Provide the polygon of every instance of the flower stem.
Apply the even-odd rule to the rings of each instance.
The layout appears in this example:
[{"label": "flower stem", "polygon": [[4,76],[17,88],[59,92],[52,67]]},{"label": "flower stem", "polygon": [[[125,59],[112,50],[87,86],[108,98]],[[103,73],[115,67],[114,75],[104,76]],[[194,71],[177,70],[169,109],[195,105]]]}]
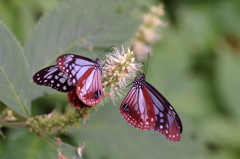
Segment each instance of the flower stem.
[{"label": "flower stem", "polygon": [[0,125],[5,127],[16,128],[27,128],[27,126],[25,122],[7,122],[0,120]]}]

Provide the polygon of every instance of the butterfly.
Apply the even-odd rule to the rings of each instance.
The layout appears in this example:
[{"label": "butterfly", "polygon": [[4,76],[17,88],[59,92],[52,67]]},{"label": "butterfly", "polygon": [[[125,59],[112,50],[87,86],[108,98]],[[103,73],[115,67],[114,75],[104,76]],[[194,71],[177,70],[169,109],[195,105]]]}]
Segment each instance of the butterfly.
[{"label": "butterfly", "polygon": [[123,101],[120,106],[120,112],[122,116],[129,124],[138,129],[145,130],[149,130],[151,129],[155,131],[159,132],[165,136],[169,140],[175,142],[180,141],[180,135],[182,132],[182,124],[180,119],[178,115],[174,109],[164,96],[155,88],[150,84],[146,81],[144,73],[140,75],[140,76],[134,79],[133,85]]},{"label": "butterfly", "polygon": [[61,92],[68,92],[68,98],[69,102],[75,106],[80,108],[89,107],[95,105],[101,101],[102,97],[101,71],[101,67],[99,63],[99,59],[96,59],[96,61],[92,61],[92,60],[85,57],[72,54],[61,55],[57,60],[57,65],[53,65],[45,68],[39,71],[33,76],[33,80],[36,84],[48,86]]},{"label": "butterfly", "polygon": [[101,76],[102,70],[100,65],[100,61],[98,58],[94,61],[86,57],[80,56],[81,55],[68,54],[64,54],[66,55],[62,55],[57,58],[57,63],[58,69],[66,75],[68,79],[72,84],[72,85],[76,87],[76,93],[78,97],[84,104],[88,106],[92,106],[98,104],[102,99],[102,90],[103,92],[102,84],[101,79],[102,81],[102,74]]}]

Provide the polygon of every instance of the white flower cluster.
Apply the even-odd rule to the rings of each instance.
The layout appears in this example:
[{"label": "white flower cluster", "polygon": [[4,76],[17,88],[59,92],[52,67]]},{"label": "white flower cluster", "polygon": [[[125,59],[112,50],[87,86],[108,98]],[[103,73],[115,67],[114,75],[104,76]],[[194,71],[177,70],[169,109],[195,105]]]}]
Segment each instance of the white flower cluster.
[{"label": "white flower cluster", "polygon": [[135,39],[132,44],[133,50],[135,53],[138,59],[138,60],[143,61],[148,54],[152,52],[151,50],[151,46],[150,45],[160,39],[160,35],[157,33],[156,32],[156,28],[159,26],[167,26],[167,23],[158,18],[164,15],[164,12],[163,5],[160,4],[159,6],[152,6],[151,8],[151,12],[144,15],[143,18],[143,24],[140,25],[139,28],[138,32],[136,34]]},{"label": "white flower cluster", "polygon": [[103,75],[102,80],[103,78],[102,85],[103,83],[104,96],[108,97],[113,100],[113,102],[118,99],[115,94],[116,94],[121,97],[121,94],[122,90],[126,88],[127,82],[126,84],[127,79],[134,79],[136,75],[137,72],[140,71],[141,64],[136,62],[135,61],[134,52],[129,49],[125,52],[124,48],[122,46],[122,50],[117,49],[119,48],[113,47],[114,51],[106,55],[106,59],[102,62],[103,68],[102,66]]}]

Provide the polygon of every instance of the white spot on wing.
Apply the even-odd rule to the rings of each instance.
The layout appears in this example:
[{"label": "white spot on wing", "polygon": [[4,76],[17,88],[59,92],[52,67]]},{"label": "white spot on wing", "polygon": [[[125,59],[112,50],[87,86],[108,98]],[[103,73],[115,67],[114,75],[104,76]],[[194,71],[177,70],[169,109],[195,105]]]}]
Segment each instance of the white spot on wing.
[{"label": "white spot on wing", "polygon": [[63,83],[67,80],[65,78],[61,78],[58,80],[62,83]]},{"label": "white spot on wing", "polygon": [[162,117],[164,116],[162,112],[159,112],[159,116]]},{"label": "white spot on wing", "polygon": [[[47,79],[51,79],[52,77],[52,75],[50,75],[49,77],[48,75]],[[44,78],[46,78],[45,76],[47,75],[45,75]]]}]

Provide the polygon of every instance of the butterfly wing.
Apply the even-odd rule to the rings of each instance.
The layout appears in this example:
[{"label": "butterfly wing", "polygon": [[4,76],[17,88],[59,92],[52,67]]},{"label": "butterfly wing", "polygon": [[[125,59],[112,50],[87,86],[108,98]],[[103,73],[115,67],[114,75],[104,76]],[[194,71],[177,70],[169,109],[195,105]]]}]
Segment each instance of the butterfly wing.
[{"label": "butterfly wing", "polygon": [[74,107],[78,110],[80,110],[84,108],[89,108],[90,106],[85,105],[78,97],[76,93],[76,87],[72,87],[74,88],[72,89],[68,92],[68,96],[69,104],[70,102],[73,106],[74,104]]},{"label": "butterfly wing", "polygon": [[156,117],[156,121],[155,124],[152,129],[155,131],[162,133],[168,140],[175,142],[180,141],[180,135],[182,132],[182,124],[180,119],[178,115],[174,109],[164,96],[156,89],[150,84],[146,82],[146,87],[152,99],[154,105]]},{"label": "butterfly wing", "polygon": [[95,65],[94,64],[95,62],[88,58],[82,56],[71,54],[64,54],[66,55],[59,56],[57,60],[57,64],[60,71],[61,70],[66,75],[74,86],[75,86],[84,73],[91,67]]},{"label": "butterfly wing", "polygon": [[96,61],[92,61],[92,60],[82,56],[70,54],[60,56],[57,60],[58,66],[60,70],[66,74],[66,75],[76,88],[77,90],[77,94],[80,100],[85,104],[91,106],[98,104],[101,101],[102,97],[102,92],[101,73],[101,69],[98,58]]},{"label": "butterfly wing", "polygon": [[57,65],[54,65],[47,67],[39,71],[33,76],[33,80],[36,84],[41,85],[43,85],[48,86],[61,92],[66,92],[70,91],[73,87],[72,83],[70,82],[65,74],[59,70]]},{"label": "butterfly wing", "polygon": [[94,66],[92,66],[85,72],[78,82],[76,87],[77,89],[77,94],[80,100],[87,105],[93,106],[94,105],[98,104],[102,99],[102,86],[101,79],[102,79],[100,70],[96,70]]},{"label": "butterfly wing", "polygon": [[120,109],[122,116],[129,124],[136,128],[144,130],[150,130],[153,126],[155,123],[155,115],[154,110],[153,103],[146,88],[144,86],[140,88],[133,86],[121,104]]}]

